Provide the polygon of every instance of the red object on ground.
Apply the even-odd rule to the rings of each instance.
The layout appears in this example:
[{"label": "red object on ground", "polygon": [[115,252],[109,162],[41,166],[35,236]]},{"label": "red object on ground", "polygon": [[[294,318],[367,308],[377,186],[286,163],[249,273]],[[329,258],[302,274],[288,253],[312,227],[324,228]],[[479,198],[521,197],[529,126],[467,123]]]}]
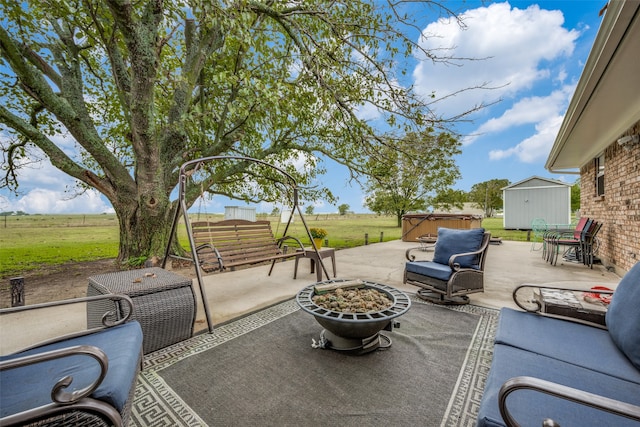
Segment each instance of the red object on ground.
[{"label": "red object on ground", "polygon": [[[583,296],[586,302],[594,302],[599,301],[607,305],[611,303],[612,294],[604,294],[594,292],[590,293],[584,293]],[[595,286],[590,289],[595,290],[613,291],[612,289],[602,286]]]}]

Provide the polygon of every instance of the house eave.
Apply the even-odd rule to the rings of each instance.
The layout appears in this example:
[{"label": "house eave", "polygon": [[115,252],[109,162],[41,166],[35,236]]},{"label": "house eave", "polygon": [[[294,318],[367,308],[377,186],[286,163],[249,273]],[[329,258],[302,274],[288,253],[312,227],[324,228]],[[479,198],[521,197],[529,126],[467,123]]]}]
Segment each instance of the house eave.
[{"label": "house eave", "polygon": [[545,166],[550,172],[563,173],[578,169],[596,157],[640,119],[640,62],[637,57],[640,50],[640,1],[611,0],[575,91]]}]

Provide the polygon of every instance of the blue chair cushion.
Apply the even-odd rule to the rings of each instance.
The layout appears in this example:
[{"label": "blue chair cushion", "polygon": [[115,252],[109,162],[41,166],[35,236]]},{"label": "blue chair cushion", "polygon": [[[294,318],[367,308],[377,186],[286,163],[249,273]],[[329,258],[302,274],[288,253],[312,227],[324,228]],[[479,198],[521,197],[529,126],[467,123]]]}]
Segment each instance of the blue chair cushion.
[{"label": "blue chair cushion", "polygon": [[[465,230],[444,228],[440,227],[438,232],[433,262],[443,264],[448,264],[450,257],[455,254],[472,252],[477,250],[481,247],[484,233],[484,228],[480,228]],[[455,258],[455,262],[464,268],[477,268],[478,258],[476,255]]]},{"label": "blue chair cushion", "polygon": [[[640,405],[640,396],[638,384],[545,356],[537,353],[526,351],[506,345],[496,344],[494,348],[491,368],[485,385],[477,419],[476,427],[495,426],[504,426],[498,404],[498,393],[500,388],[508,379],[519,376],[528,376],[542,379],[636,405]],[[520,390],[512,393],[507,400],[507,406],[517,421],[524,426],[540,426],[544,418],[551,418],[562,426],[638,426],[638,422],[617,416],[545,394],[528,390]]]},{"label": "blue chair cushion", "polygon": [[541,352],[542,348],[545,356],[565,362],[577,365],[608,375],[636,383],[640,386],[640,373],[616,346],[607,330],[583,325],[574,322],[561,320],[515,310],[508,308],[501,308],[498,326],[494,343],[507,345],[531,352]]},{"label": "blue chair cushion", "polygon": [[[1,357],[0,361],[12,360],[20,357],[78,345],[88,345],[100,348],[108,357],[108,369],[105,377],[97,389],[92,393],[91,397],[109,403],[121,414],[132,387],[134,387],[138,370],[143,338],[141,327],[137,321],[131,321],[124,324],[79,337],[66,340],[43,346],[23,352]],[[3,417],[51,403],[50,393],[54,384],[64,376],[69,375],[73,376],[73,382],[66,391],[70,392],[85,387],[97,378],[100,370],[97,362],[91,357],[78,355],[62,358],[14,369],[0,371],[0,403],[0,416]]]},{"label": "blue chair cushion", "polygon": [[452,273],[452,269],[446,264],[441,264],[429,261],[410,261],[412,262],[407,262],[405,267],[406,271],[441,280],[448,281]]},{"label": "blue chair cushion", "polygon": [[640,262],[635,264],[632,268],[623,278],[618,285],[613,295],[612,300],[606,315],[606,324],[612,339],[618,347],[639,370],[640,368]]}]

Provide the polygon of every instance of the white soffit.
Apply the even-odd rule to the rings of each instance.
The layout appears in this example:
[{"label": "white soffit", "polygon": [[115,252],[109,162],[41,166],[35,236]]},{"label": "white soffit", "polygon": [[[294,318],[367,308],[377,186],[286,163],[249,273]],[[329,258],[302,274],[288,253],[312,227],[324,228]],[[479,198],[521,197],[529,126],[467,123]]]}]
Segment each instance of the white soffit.
[{"label": "white soffit", "polygon": [[626,1],[612,1],[609,4],[603,21],[584,69],[545,167],[552,172],[565,172],[577,169],[591,161],[640,119],[640,2],[636,0]]}]

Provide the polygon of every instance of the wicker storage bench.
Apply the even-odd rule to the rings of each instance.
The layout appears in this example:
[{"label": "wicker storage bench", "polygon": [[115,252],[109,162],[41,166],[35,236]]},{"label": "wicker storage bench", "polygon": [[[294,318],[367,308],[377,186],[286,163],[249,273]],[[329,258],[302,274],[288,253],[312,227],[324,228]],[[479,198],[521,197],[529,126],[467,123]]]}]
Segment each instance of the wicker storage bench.
[{"label": "wicker storage bench", "polygon": [[[143,346],[144,355],[191,337],[195,320],[196,304],[191,279],[165,270],[155,267],[96,275],[89,278],[87,294],[89,296],[113,293],[128,295],[134,302],[134,312],[132,318],[138,320],[141,325],[144,337]],[[100,314],[105,312],[104,307],[97,304],[87,304],[87,319],[89,327],[101,325]],[[120,307],[115,307],[118,318],[127,313],[120,313]]]}]

